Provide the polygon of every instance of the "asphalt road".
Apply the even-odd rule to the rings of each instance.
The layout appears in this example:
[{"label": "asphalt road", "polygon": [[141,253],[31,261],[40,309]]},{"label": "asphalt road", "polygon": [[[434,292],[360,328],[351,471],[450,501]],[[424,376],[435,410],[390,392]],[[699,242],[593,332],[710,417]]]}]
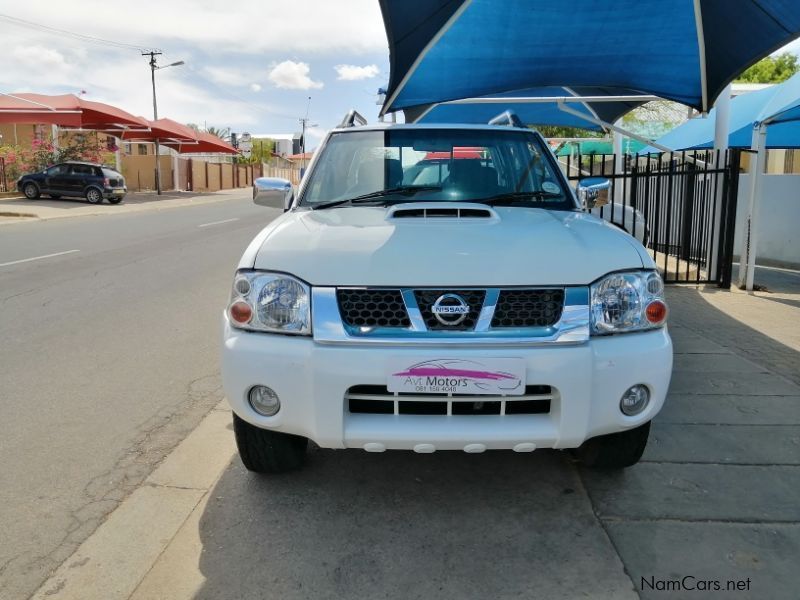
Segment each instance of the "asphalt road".
[{"label": "asphalt road", "polygon": [[245,189],[240,199],[159,211],[14,224],[0,227],[0,532],[0,598],[24,598],[34,591],[52,569],[64,560],[221,398],[217,354],[220,315],[227,299],[229,283],[240,255],[255,233],[280,211],[253,206]]}]

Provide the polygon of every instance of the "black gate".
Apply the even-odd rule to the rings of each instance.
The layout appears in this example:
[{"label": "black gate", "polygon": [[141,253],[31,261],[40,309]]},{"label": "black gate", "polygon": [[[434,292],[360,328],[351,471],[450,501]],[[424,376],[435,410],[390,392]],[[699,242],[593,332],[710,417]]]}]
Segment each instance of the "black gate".
[{"label": "black gate", "polygon": [[600,177],[609,179],[611,183],[607,198],[601,198],[590,212],[613,223],[636,237],[646,246],[667,283],[715,283],[724,288],[730,287],[731,279],[733,244],[738,188],[740,154],[738,150],[675,152],[623,157],[621,170],[616,171],[614,155],[588,155],[565,158],[562,162],[569,179],[576,182],[587,177]]}]

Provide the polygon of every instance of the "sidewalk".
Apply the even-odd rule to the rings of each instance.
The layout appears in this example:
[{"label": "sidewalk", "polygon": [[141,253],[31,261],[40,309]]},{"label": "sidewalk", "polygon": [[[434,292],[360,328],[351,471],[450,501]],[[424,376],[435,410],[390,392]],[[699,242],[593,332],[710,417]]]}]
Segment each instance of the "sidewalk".
[{"label": "sidewalk", "polygon": [[[795,561],[800,552],[800,353],[800,294],[785,293],[779,303],[775,297],[682,286],[668,288],[675,353],[674,379],[664,411],[655,419],[644,462],[619,474],[578,469],[560,452],[416,455],[390,452],[376,456],[357,451],[313,450],[306,471],[279,477],[258,477],[244,471],[235,453],[228,409],[222,403],[37,592],[35,598],[125,599],[382,597],[473,598],[665,598],[676,594],[647,588],[647,582],[736,581],[748,587],[719,597],[795,599],[799,582]],[[700,590],[676,597],[706,597]]]},{"label": "sidewalk", "polygon": [[174,208],[190,205],[198,205],[248,197],[252,194],[251,188],[238,188],[231,190],[224,190],[216,192],[165,192],[160,196],[152,192],[134,192],[127,195],[122,203],[114,206],[106,202],[94,205],[80,199],[65,199],[55,200],[48,198],[41,198],[37,200],[29,200],[24,198],[6,199],[0,200],[0,225],[12,223],[24,222],[36,219],[43,220],[72,217],[95,216]]}]

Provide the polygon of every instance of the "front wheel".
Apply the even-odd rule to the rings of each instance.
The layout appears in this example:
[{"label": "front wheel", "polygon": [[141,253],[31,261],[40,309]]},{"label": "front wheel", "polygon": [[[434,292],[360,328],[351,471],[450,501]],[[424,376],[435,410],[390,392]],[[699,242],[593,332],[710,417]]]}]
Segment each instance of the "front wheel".
[{"label": "front wheel", "polygon": [[89,188],[86,192],[85,196],[88,202],[92,204],[97,204],[102,203],[103,197],[101,192],[96,188]]},{"label": "front wheel", "polygon": [[650,421],[643,425],[626,431],[595,437],[584,442],[580,447],[573,451],[578,460],[588,467],[604,469],[620,469],[632,466],[640,460],[647,443],[650,427]]},{"label": "front wheel", "polygon": [[233,417],[234,434],[241,460],[245,467],[251,471],[261,473],[280,473],[300,469],[304,464],[308,442],[306,438],[259,428],[252,425],[240,418],[234,412]]},{"label": "front wheel", "polygon": [[26,198],[31,199],[36,199],[40,197],[40,193],[39,189],[37,185],[33,183],[27,183],[23,188],[23,192]]}]

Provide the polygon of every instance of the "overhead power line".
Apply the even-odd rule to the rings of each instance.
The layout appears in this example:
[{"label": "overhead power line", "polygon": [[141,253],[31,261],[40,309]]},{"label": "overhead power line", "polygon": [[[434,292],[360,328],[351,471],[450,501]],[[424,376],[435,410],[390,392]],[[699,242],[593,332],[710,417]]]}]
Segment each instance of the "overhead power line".
[{"label": "overhead power line", "polygon": [[61,36],[65,36],[84,42],[130,50],[145,51],[153,50],[158,51],[159,49],[141,45],[130,44],[89,35],[78,33],[33,22],[4,14],[0,14],[0,19],[11,24],[52,34]]}]

